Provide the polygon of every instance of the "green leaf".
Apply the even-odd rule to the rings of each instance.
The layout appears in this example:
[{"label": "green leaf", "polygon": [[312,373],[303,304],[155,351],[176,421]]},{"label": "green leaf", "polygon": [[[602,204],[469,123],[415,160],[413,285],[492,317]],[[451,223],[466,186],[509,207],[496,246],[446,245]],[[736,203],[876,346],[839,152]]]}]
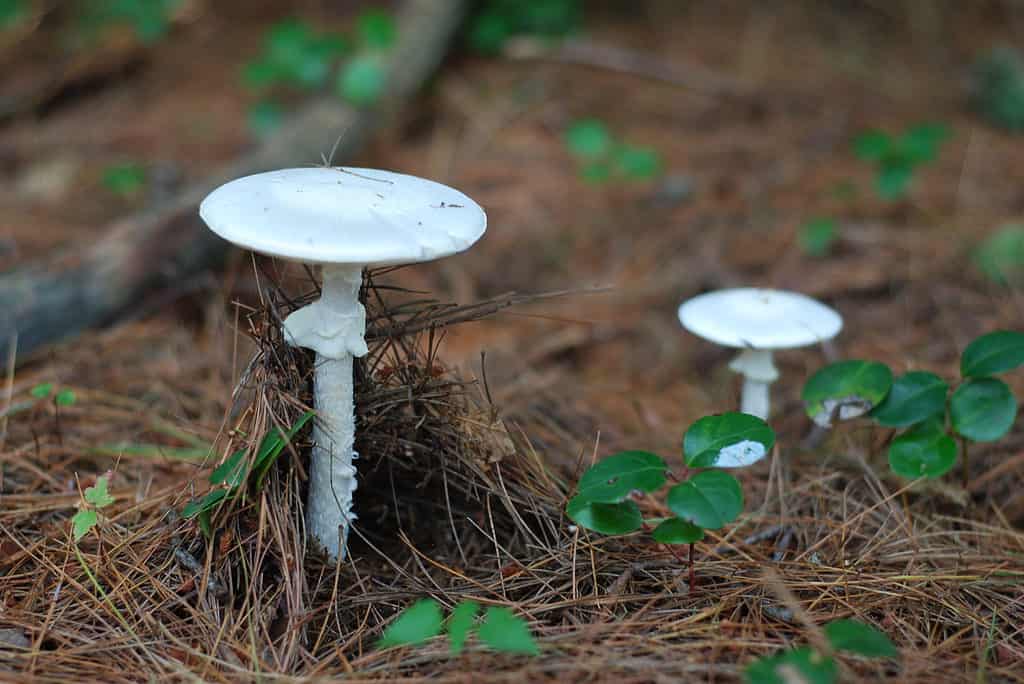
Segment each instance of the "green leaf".
[{"label": "green leaf", "polygon": [[243,484],[248,473],[247,463],[245,461],[246,452],[244,448],[235,452],[213,471],[209,478],[210,485],[226,485],[230,488],[237,488]]},{"label": "green leaf", "polygon": [[913,371],[904,374],[895,380],[884,400],[869,413],[880,425],[896,428],[907,427],[945,412],[946,398],[950,386],[934,373]]},{"label": "green leaf", "polygon": [[833,684],[838,681],[839,672],[834,660],[820,654],[809,647],[800,647],[780,654],[759,659],[750,665],[744,672],[745,681],[749,684]]},{"label": "green leaf", "polygon": [[254,134],[260,137],[264,137],[272,133],[279,128],[284,119],[284,110],[276,102],[265,100],[254,104],[250,107],[247,116],[248,127]]},{"label": "green leaf", "polygon": [[190,502],[183,508],[182,515],[183,519],[190,519],[202,513],[208,512],[212,510],[224,499],[230,494],[229,490],[221,488],[210,491],[200,499],[197,499]]},{"label": "green leaf", "polygon": [[121,163],[107,166],[103,174],[102,182],[109,192],[124,198],[130,198],[139,194],[146,184],[146,174],[144,169],[141,165],[134,163]]},{"label": "green leaf", "polygon": [[337,85],[338,92],[343,99],[357,106],[366,106],[374,104],[384,92],[386,80],[386,73],[383,65],[377,57],[370,55],[356,56],[346,64],[339,74]]},{"label": "green leaf", "polygon": [[302,60],[308,46],[312,40],[312,32],[308,26],[300,20],[292,18],[278,22],[271,27],[267,35],[266,44],[266,54],[269,61],[280,66],[292,65]]},{"label": "green leaf", "polygon": [[586,160],[595,160],[605,157],[611,152],[612,144],[612,137],[604,123],[596,119],[584,119],[575,122],[568,128],[565,134],[565,142],[570,153]]},{"label": "green leaf", "polygon": [[241,80],[244,86],[253,90],[258,90],[268,88],[276,83],[282,78],[282,70],[277,63],[268,59],[260,59],[247,63],[243,68]]},{"label": "green leaf", "polygon": [[95,485],[86,489],[84,494],[84,498],[86,502],[97,508],[102,508],[114,503],[114,498],[108,493],[108,476],[104,475],[97,478]]},{"label": "green leaf", "polygon": [[742,510],[744,501],[740,483],[731,475],[723,471],[713,470],[700,473],[670,489],[666,501],[669,509],[678,517],[705,529],[719,529],[736,518]]},{"label": "green leaf", "polygon": [[1024,280],[1024,224],[1009,224],[1002,227],[985,239],[975,251],[973,257],[975,265],[989,280],[1000,285],[1021,284]]},{"label": "green leaf", "polygon": [[205,539],[209,540],[213,540],[212,520],[210,510],[203,510],[198,513],[197,521],[200,529]]},{"label": "green leaf", "polygon": [[850,619],[842,619],[831,622],[824,629],[827,638],[833,649],[847,652],[871,658],[892,658],[897,656],[898,652],[893,643],[885,633],[872,626]]},{"label": "green leaf", "polygon": [[378,643],[378,648],[384,648],[400,645],[413,645],[421,643],[440,634],[442,629],[442,612],[437,602],[432,599],[421,599],[402,612],[395,621],[391,623]]},{"label": "green leaf", "polygon": [[587,470],[579,480],[577,498],[593,503],[617,503],[630,497],[631,493],[637,490],[647,493],[655,491],[664,485],[666,481],[667,464],[657,455],[641,451],[628,451],[618,453],[603,459]]},{"label": "green leaf", "polygon": [[391,48],[397,38],[397,29],[395,19],[390,13],[380,10],[366,10],[358,18],[356,24],[356,34],[361,42],[370,49],[383,51]]},{"label": "green leaf", "polygon": [[52,392],[54,387],[53,383],[44,383],[34,386],[30,391],[30,395],[35,398],[40,399],[48,397]]},{"label": "green leaf", "polygon": [[684,436],[683,448],[686,465],[696,468],[735,468],[750,465],[762,459],[775,444],[775,433],[767,423],[756,416],[737,412],[703,417],[692,424]]},{"label": "green leaf", "polygon": [[471,600],[462,600],[453,610],[447,621],[447,628],[450,644],[450,651],[452,655],[457,655],[462,652],[465,642],[474,625],[476,616],[479,611],[479,604]]},{"label": "green leaf", "polygon": [[814,422],[823,427],[832,427],[833,416],[843,421],[864,415],[884,399],[892,384],[892,373],[888,367],[880,363],[858,360],[851,360],[830,364],[816,372],[805,384],[802,395],[806,410]]},{"label": "green leaf", "polygon": [[468,32],[468,42],[471,49],[481,54],[491,56],[498,55],[513,32],[512,24],[505,14],[493,8],[486,8],[473,19]]},{"label": "green leaf", "polygon": [[889,154],[894,142],[886,133],[876,130],[868,130],[855,138],[853,144],[854,153],[860,160],[875,162],[882,160],[885,156]]},{"label": "green leaf", "polygon": [[705,535],[704,529],[689,522],[676,518],[670,518],[657,526],[652,533],[653,538],[660,543],[669,544],[687,544],[694,543],[703,539]]},{"label": "green leaf", "polygon": [[24,0],[0,0],[0,30],[8,29],[13,27],[21,21],[27,14],[27,7]]},{"label": "green leaf", "polygon": [[971,379],[962,384],[952,395],[950,403],[950,415],[953,429],[959,434],[971,440],[980,442],[997,440],[1006,434],[1013,425],[1017,412],[1017,402],[1009,387],[998,379],[987,377]]},{"label": "green leaf", "polygon": [[819,218],[810,219],[802,226],[798,235],[798,244],[803,253],[813,257],[820,258],[828,255],[839,237],[839,230],[837,222],[831,218]]},{"label": "green leaf", "polygon": [[58,392],[54,399],[56,406],[67,407],[74,405],[76,402],[77,398],[73,390],[66,388]]},{"label": "green leaf", "polygon": [[913,166],[903,163],[889,163],[882,166],[876,174],[876,192],[882,198],[888,200],[895,200],[903,197],[906,193],[913,177]]},{"label": "green leaf", "polygon": [[82,510],[78,511],[72,518],[72,523],[73,537],[75,542],[80,541],[97,523],[98,519],[98,515],[95,510]]},{"label": "green leaf", "polygon": [[618,503],[596,503],[582,499],[577,496],[570,500],[567,507],[567,515],[578,525],[592,531],[608,535],[620,535],[632,533],[640,529],[643,523],[639,508],[634,501],[625,501]]},{"label": "green leaf", "polygon": [[646,147],[637,147],[626,145],[621,145],[616,150],[614,162],[620,173],[627,178],[634,180],[649,180],[658,176],[661,170],[661,159],[656,150]]},{"label": "green leaf", "polygon": [[265,435],[253,464],[253,472],[257,473],[257,486],[261,485],[266,473],[286,447],[301,429],[316,415],[314,411],[308,411],[299,418],[286,434],[282,437],[279,429],[275,426]]},{"label": "green leaf", "polygon": [[961,374],[965,377],[976,377],[992,375],[1012,370],[1024,365],[1024,333],[1016,331],[995,331],[979,337],[972,341],[964,351],[961,358]]},{"label": "green leaf", "polygon": [[489,606],[486,611],[483,623],[478,630],[478,636],[483,643],[495,650],[501,652],[534,655],[538,654],[539,650],[526,622],[514,614],[510,609],[499,606]]},{"label": "green leaf", "polygon": [[584,165],[580,170],[580,176],[583,181],[592,185],[600,185],[610,181],[612,174],[612,169],[610,164],[605,161],[595,161]]},{"label": "green leaf", "polygon": [[956,442],[945,433],[939,421],[930,421],[916,426],[893,440],[889,450],[889,461],[891,469],[898,475],[910,479],[915,479],[923,476],[931,478],[940,477],[950,470],[956,461]]},{"label": "green leaf", "polygon": [[939,147],[950,135],[950,129],[944,125],[936,123],[922,123],[907,129],[898,141],[899,153],[902,159],[911,166],[932,162],[937,156]]}]

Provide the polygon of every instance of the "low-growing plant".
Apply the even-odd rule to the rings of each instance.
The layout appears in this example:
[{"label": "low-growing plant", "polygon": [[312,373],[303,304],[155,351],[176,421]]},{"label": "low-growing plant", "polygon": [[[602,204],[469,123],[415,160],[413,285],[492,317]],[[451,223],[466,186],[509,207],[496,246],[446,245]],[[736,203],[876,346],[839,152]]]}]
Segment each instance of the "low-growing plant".
[{"label": "low-growing plant", "polygon": [[250,460],[246,459],[247,449],[243,448],[236,451],[212,471],[208,479],[211,488],[205,495],[186,504],[182,511],[182,516],[186,519],[196,518],[204,534],[208,537],[212,535],[212,515],[220,506],[247,491],[247,485],[258,491],[270,469],[295,435],[316,415],[311,411],[304,414],[286,433],[277,427],[272,427],[262,439],[254,457]]},{"label": "low-growing plant", "polygon": [[485,55],[496,55],[500,53],[509,39],[518,36],[527,35],[550,39],[563,38],[579,28],[582,18],[583,3],[579,0],[488,0],[470,21],[467,39],[470,49]]},{"label": "low-growing plant", "polygon": [[136,197],[145,188],[147,180],[146,169],[141,165],[134,162],[126,162],[108,165],[104,170],[102,177],[102,184],[110,193],[126,199]]},{"label": "low-growing plant", "polygon": [[827,256],[833,249],[840,236],[839,225],[835,219],[826,217],[817,217],[809,220],[802,225],[798,235],[798,243],[802,252],[809,256],[819,258]]},{"label": "low-growing plant", "polygon": [[1002,46],[994,48],[978,59],[973,68],[972,96],[971,101],[973,107],[989,124],[1013,133],[1024,133],[1024,58],[1019,51],[1009,47]]},{"label": "low-growing plant", "polygon": [[996,331],[976,338],[965,349],[960,358],[960,375],[953,384],[931,372],[911,371],[896,378],[888,367],[878,362],[855,360],[837,362],[820,369],[804,384],[803,399],[808,415],[820,426],[829,428],[837,421],[867,416],[879,425],[896,431],[889,448],[890,468],[898,475],[911,479],[941,477],[954,466],[957,453],[956,438],[960,439],[964,487],[969,480],[968,443],[997,441],[1011,429],[1017,414],[1017,401],[1008,385],[994,376],[1024,366],[1024,333],[1013,331]]},{"label": "low-growing plant", "polygon": [[81,4],[80,23],[82,32],[88,36],[98,38],[110,27],[126,26],[133,30],[140,41],[151,44],[161,40],[169,30],[173,14],[182,4],[184,0],[82,0]]},{"label": "low-growing plant", "polygon": [[1003,226],[983,240],[974,252],[973,259],[976,266],[989,280],[999,285],[1017,285],[1024,282],[1024,224],[1010,224]]},{"label": "low-growing plant", "polygon": [[[642,529],[650,532],[655,541],[669,546],[689,544],[691,590],[695,583],[693,560],[693,545],[704,538],[706,530],[717,530],[736,519],[742,511],[744,503],[741,485],[737,479],[720,468],[733,468],[747,466],[763,458],[775,443],[775,433],[762,419],[743,413],[731,412],[702,418],[690,426],[683,439],[683,458],[687,470],[698,469],[697,474],[680,478],[672,473],[667,463],[658,455],[643,451],[626,451],[604,458],[586,471],[579,480],[576,494],[567,504],[567,515],[578,525],[592,531],[609,535],[631,534]],[[673,517],[644,519],[638,503],[661,489],[670,478],[678,482],[667,491],[665,503]]]},{"label": "low-growing plant", "polygon": [[654,179],[660,175],[662,164],[660,156],[653,148],[631,145],[617,140],[602,121],[590,118],[576,121],[565,131],[564,140],[570,154],[578,160],[580,177],[589,183],[601,184],[613,179],[636,180],[640,181]]},{"label": "low-growing plant", "polygon": [[945,125],[934,123],[922,123],[907,128],[901,135],[891,135],[879,130],[868,130],[857,137],[852,144],[857,158],[875,165],[875,187],[878,195],[887,200],[898,200],[906,195],[913,180],[914,174],[919,167],[936,160],[941,145],[951,134]]},{"label": "low-growing plant", "polygon": [[466,641],[474,631],[481,643],[495,651],[520,654],[535,655],[539,653],[539,649],[526,621],[515,615],[509,608],[498,606],[488,606],[481,621],[477,620],[481,605],[474,600],[464,600],[455,606],[447,620],[444,619],[440,604],[435,599],[422,599],[405,609],[385,631],[378,644],[379,648],[407,645],[417,645],[446,632],[448,636],[451,655],[458,655],[463,651]]},{"label": "low-growing plant", "polygon": [[744,679],[749,684],[789,684],[793,682],[805,682],[809,684],[830,684],[839,680],[839,668],[833,657],[833,652],[843,652],[868,658],[895,658],[899,653],[887,635],[872,626],[851,619],[840,619],[827,624],[823,630],[829,651],[824,653],[809,646],[798,647],[781,653],[756,660],[744,670]]},{"label": "low-growing plant", "polygon": [[109,479],[110,475],[106,474],[97,478],[95,485],[86,489],[84,493],[82,502],[77,513],[72,518],[72,534],[76,544],[98,524],[100,511],[114,502],[114,498],[108,492]]}]

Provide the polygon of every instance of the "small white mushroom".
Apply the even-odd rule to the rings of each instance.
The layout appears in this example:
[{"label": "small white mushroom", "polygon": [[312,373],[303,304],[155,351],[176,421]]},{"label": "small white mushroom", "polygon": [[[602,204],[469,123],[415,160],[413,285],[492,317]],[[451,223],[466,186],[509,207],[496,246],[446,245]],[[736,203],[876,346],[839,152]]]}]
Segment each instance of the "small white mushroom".
[{"label": "small white mushroom", "polygon": [[203,201],[199,214],[212,230],[230,242],[263,254],[322,266],[321,299],[287,317],[283,327],[288,343],[317,351],[313,394],[318,418],[314,426],[307,517],[309,532],[333,559],[344,559],[355,487],[353,357],[365,356],[365,311],[359,299],[363,267],[423,262],[448,256],[467,249],[485,233],[487,219],[482,208],[458,190],[421,178],[373,169],[312,167],[280,170],[241,178],[219,187]]},{"label": "small white mushroom", "polygon": [[697,296],[683,303],[678,312],[680,323],[692,333],[719,345],[744,349],[730,364],[730,368],[744,377],[741,399],[741,411],[767,420],[770,410],[770,385],[780,376],[773,362],[773,350],[802,347],[832,339],[842,329],[842,319],[834,310],[802,294],[784,291],[750,288],[738,288],[716,291]]}]

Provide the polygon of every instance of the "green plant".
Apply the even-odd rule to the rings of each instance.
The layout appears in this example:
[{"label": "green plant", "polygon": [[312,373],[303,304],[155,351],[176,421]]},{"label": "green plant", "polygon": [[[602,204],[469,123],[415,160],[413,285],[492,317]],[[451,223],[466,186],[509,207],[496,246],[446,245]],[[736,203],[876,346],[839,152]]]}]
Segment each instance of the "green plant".
[{"label": "green plant", "polygon": [[392,47],[397,37],[397,27],[392,15],[383,11],[371,10],[362,14],[357,21],[356,38],[358,49],[353,58],[343,65],[338,75],[336,86],[339,96],[357,106],[368,106],[374,104],[383,93],[386,84],[385,55]]},{"label": "green plant", "polygon": [[144,167],[136,163],[128,162],[109,165],[104,170],[102,178],[102,184],[111,193],[123,198],[134,198],[146,187],[146,172]]},{"label": "green plant", "polygon": [[973,69],[972,107],[990,124],[1013,133],[1024,133],[1024,58],[1019,51],[1009,47],[996,47],[978,59]]},{"label": "green plant", "polygon": [[813,375],[804,386],[803,398],[808,415],[819,425],[830,428],[836,420],[845,420],[867,415],[879,425],[898,431],[889,448],[889,461],[893,472],[905,478],[940,477],[952,468],[956,459],[956,437],[961,443],[964,486],[968,480],[968,443],[994,441],[1003,437],[1013,425],[1017,412],[1017,402],[1009,386],[993,376],[1024,366],[1024,333],[1013,331],[997,331],[978,337],[961,354],[959,379],[953,384],[930,372],[910,371],[894,379],[889,368],[880,363],[855,360],[830,364]]},{"label": "green plant", "polygon": [[580,177],[590,183],[602,183],[614,178],[644,181],[660,176],[662,165],[660,155],[651,148],[630,145],[616,140],[604,123],[593,118],[579,120],[570,125],[565,132],[564,139],[567,148],[571,155],[578,160]]},{"label": "green plant", "polygon": [[829,652],[822,652],[807,646],[799,647],[754,661],[744,670],[744,679],[749,684],[788,684],[792,682],[805,682],[809,684],[829,684],[838,681],[839,669],[833,658],[833,652],[844,652],[869,658],[894,658],[898,656],[897,650],[886,634],[869,625],[851,619],[841,619],[828,624],[823,628]]},{"label": "green plant", "polygon": [[0,30],[11,29],[18,25],[28,15],[28,8],[24,0],[0,0]]},{"label": "green plant", "polygon": [[798,235],[798,244],[805,255],[819,258],[827,256],[831,251],[839,238],[839,226],[835,219],[823,217],[818,217],[809,220],[803,224]]},{"label": "green plant", "polygon": [[292,439],[314,416],[314,412],[307,412],[285,433],[275,426],[270,429],[262,439],[254,457],[251,462],[246,459],[247,449],[243,448],[236,451],[212,471],[208,479],[211,488],[205,495],[186,504],[182,511],[182,516],[186,519],[197,518],[203,533],[210,537],[212,531],[211,521],[213,512],[222,504],[245,492],[247,483],[258,490],[262,485],[268,471]]},{"label": "green plant", "polygon": [[[705,530],[720,528],[736,519],[744,507],[742,489],[735,477],[721,470],[703,470],[671,487],[666,496],[666,504],[673,517],[644,519],[637,502],[661,489],[667,482],[670,470],[666,462],[655,454],[642,451],[626,451],[602,459],[583,474],[578,483],[576,495],[567,503],[567,514],[577,525],[602,534],[615,535],[629,534],[642,529],[650,531],[655,541],[669,545],[686,544],[690,546],[691,588],[693,584],[693,545],[704,537]],[[683,438],[683,456],[687,469],[728,468],[745,466],[763,458],[775,443],[775,433],[762,419],[743,413],[731,412],[702,418],[691,425]]]},{"label": "green plant", "polygon": [[110,27],[119,26],[129,26],[143,43],[154,43],[163,38],[168,32],[172,15],[181,4],[183,0],[83,0],[81,12],[81,28],[88,35],[97,36]]},{"label": "green plant", "polygon": [[452,611],[447,621],[444,620],[441,607],[435,599],[422,599],[405,609],[386,630],[378,643],[378,647],[383,648],[404,645],[417,645],[439,635],[447,629],[451,655],[457,655],[461,653],[470,634],[475,630],[480,641],[491,649],[501,652],[534,655],[538,654],[539,650],[526,622],[507,608],[499,606],[490,606],[486,609],[483,620],[478,624],[476,619],[481,606],[473,600],[462,600]]},{"label": "green plant", "polygon": [[897,200],[905,196],[913,179],[915,170],[924,164],[932,162],[937,156],[941,145],[951,134],[945,125],[933,123],[922,123],[907,128],[898,136],[875,130],[867,130],[855,139],[853,145],[856,156],[862,160],[873,164],[875,168],[875,187],[878,195],[887,200]]},{"label": "green plant", "polygon": [[974,265],[991,281],[1000,285],[1015,285],[1024,282],[1024,224],[1010,224],[1003,226],[984,240],[973,253]]},{"label": "green plant", "polygon": [[509,38],[521,35],[528,35],[551,39],[562,38],[578,29],[581,23],[583,3],[579,0],[488,0],[470,22],[467,37],[468,46],[476,52],[487,55],[499,55]]},{"label": "green plant", "polygon": [[99,511],[113,503],[115,499],[108,493],[109,474],[97,478],[95,485],[86,489],[83,496],[83,501],[78,511],[72,518],[72,529],[74,541],[78,542],[95,527],[98,522]]},{"label": "green plant", "polygon": [[337,33],[320,33],[299,19],[288,19],[273,25],[265,36],[263,52],[259,57],[243,66],[242,81],[249,88],[257,91],[278,86],[287,86],[308,89],[317,89],[325,84],[335,60],[350,50],[348,39]]}]

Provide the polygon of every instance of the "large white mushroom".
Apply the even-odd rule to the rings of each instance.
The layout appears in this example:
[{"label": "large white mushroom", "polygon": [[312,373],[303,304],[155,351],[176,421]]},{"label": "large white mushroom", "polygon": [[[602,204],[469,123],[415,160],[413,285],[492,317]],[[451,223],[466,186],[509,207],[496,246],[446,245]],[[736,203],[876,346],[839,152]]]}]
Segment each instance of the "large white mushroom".
[{"label": "large white mushroom", "polygon": [[365,310],[359,300],[363,267],[423,262],[452,255],[470,247],[486,232],[486,216],[481,207],[457,190],[426,179],[373,169],[313,167],[271,171],[234,180],[213,191],[202,203],[199,214],[213,231],[226,240],[259,253],[323,267],[321,299],[289,315],[283,324],[288,343],[317,351],[314,398],[317,418],[314,428],[307,513],[307,528],[332,559],[344,558],[350,522],[355,518],[351,510],[356,481],[354,438],[353,357],[365,356]]},{"label": "large white mushroom", "polygon": [[717,344],[744,350],[730,363],[730,368],[744,377],[741,398],[741,411],[767,420],[770,410],[770,385],[780,376],[773,360],[774,350],[804,347],[831,339],[842,329],[842,320],[837,312],[809,297],[795,292],[752,288],[736,288],[702,294],[683,303],[678,310],[680,323],[692,333]]}]

